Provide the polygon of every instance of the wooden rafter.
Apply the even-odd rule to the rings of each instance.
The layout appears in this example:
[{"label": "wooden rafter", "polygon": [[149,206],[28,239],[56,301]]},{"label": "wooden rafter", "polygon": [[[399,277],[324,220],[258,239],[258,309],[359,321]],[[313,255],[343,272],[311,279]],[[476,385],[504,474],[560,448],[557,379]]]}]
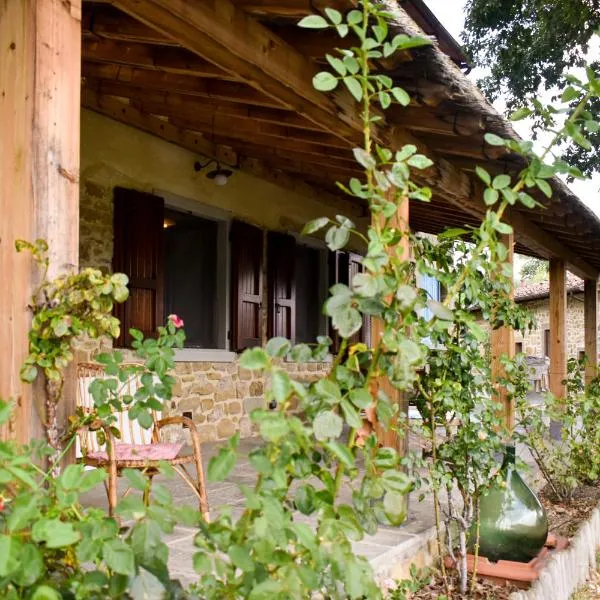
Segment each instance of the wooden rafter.
[{"label": "wooden rafter", "polygon": [[317,69],[313,63],[267,28],[228,0],[216,2],[199,2],[192,4],[183,0],[117,0],[117,6],[137,19],[156,29],[176,42],[212,62],[223,69],[242,78],[250,85],[277,100],[339,137],[353,143],[359,140],[362,126],[357,107],[348,93],[337,93],[330,98],[312,88],[311,80]]},{"label": "wooden rafter", "polygon": [[138,87],[161,91],[170,91],[189,95],[254,105],[281,108],[281,103],[244,83],[207,79],[186,75],[180,75],[155,71],[148,69],[133,68],[116,64],[105,64],[84,62],[82,70],[84,77],[112,82],[119,82],[128,84]]},{"label": "wooden rafter", "polygon": [[344,12],[350,9],[356,4],[350,0],[234,0],[235,4],[246,12],[256,17],[282,17],[290,19],[298,19],[315,12],[324,10],[324,8],[333,8]]},{"label": "wooden rafter", "polygon": [[111,63],[156,70],[171,73],[207,78],[216,78],[234,81],[238,79],[206,60],[182,48],[112,40],[108,39],[89,39],[82,42],[82,55],[84,60],[92,62]]},{"label": "wooden rafter", "polygon": [[290,176],[283,171],[278,171],[262,161],[251,156],[240,156],[231,147],[216,143],[190,131],[178,127],[157,117],[145,114],[122,101],[112,98],[101,97],[88,90],[83,93],[83,106],[89,109],[178,145],[198,154],[216,159],[222,163],[263,179],[311,199],[315,199],[337,209],[352,217],[358,218],[363,216],[364,210],[355,203],[306,184],[302,179]]}]

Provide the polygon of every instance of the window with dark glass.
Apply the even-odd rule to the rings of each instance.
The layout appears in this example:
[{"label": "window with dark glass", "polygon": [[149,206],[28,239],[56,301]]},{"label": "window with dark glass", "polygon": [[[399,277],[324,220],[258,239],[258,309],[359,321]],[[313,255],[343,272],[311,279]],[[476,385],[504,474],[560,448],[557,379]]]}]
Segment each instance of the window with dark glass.
[{"label": "window with dark glass", "polygon": [[219,348],[218,332],[217,261],[219,235],[218,222],[193,215],[165,208],[164,217],[164,270],[165,310],[166,314],[177,314],[185,320],[186,347],[203,348]]}]

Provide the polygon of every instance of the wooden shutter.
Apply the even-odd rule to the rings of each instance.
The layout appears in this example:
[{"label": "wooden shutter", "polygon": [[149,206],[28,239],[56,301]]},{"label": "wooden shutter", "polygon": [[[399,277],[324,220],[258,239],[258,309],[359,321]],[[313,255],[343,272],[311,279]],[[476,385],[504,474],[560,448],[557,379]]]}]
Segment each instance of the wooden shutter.
[{"label": "wooden shutter", "polygon": [[231,338],[232,350],[237,351],[261,344],[262,276],[263,233],[260,229],[238,221],[234,221],[231,228],[232,286],[232,333]]},{"label": "wooden shutter", "polygon": [[292,236],[271,232],[268,236],[267,267],[269,287],[269,324],[268,333],[269,337],[281,336],[289,339],[293,342],[295,340],[296,298],[294,270],[295,264],[295,241]]},{"label": "wooden shutter", "polygon": [[124,304],[116,306],[115,314],[121,320],[121,334],[116,343],[120,346],[129,346],[131,341],[129,330],[133,328],[141,330],[146,337],[155,335],[158,326],[164,322],[163,230],[164,210],[164,202],[162,198],[147,193],[121,188],[114,188],[114,238],[113,271],[125,273],[129,278],[130,297]]}]

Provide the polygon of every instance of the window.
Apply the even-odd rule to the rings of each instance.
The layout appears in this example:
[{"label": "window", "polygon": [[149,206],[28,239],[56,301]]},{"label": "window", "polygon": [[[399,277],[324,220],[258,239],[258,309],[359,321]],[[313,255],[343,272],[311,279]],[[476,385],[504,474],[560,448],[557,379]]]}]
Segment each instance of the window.
[{"label": "window", "polygon": [[551,330],[548,329],[544,330],[543,346],[544,356],[546,357],[550,357],[550,331]]},{"label": "window", "polygon": [[295,251],[296,317],[296,343],[314,343],[318,336],[325,334],[326,330],[325,318],[322,314],[322,306],[326,298],[327,290],[327,274],[326,251],[304,245],[297,245]]},{"label": "window", "polygon": [[219,340],[219,318],[218,301],[217,258],[219,250],[219,225],[217,221],[211,220],[169,209],[164,210],[164,269],[165,313],[181,315],[185,323],[186,347],[199,348],[220,348],[223,340]]},{"label": "window", "polygon": [[168,314],[177,314],[185,320],[186,348],[226,349],[226,303],[218,300],[225,298],[227,277],[226,260],[227,247],[226,222],[202,217],[187,211],[165,207],[163,198],[154,195],[116,187],[114,194],[114,230],[115,240],[113,262],[113,270],[125,273],[129,278],[130,297],[127,302],[116,307],[116,315],[121,321],[121,335],[117,342],[118,346],[129,346],[132,341],[128,330],[132,328],[140,329],[146,337],[153,336]]},{"label": "window", "polygon": [[523,342],[516,342],[515,345],[515,354],[521,354],[523,351]]}]

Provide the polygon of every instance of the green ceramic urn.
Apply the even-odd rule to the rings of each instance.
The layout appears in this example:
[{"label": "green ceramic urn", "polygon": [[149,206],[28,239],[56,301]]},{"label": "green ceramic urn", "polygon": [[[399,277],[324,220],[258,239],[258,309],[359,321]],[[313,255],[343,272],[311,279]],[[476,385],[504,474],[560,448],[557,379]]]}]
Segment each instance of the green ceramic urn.
[{"label": "green ceramic urn", "polygon": [[548,533],[548,522],[545,510],[534,493],[527,485],[516,470],[514,446],[508,446],[499,475],[501,480],[490,489],[486,495],[482,496],[480,503],[480,555],[493,561],[504,560],[527,562],[536,556],[545,544]]}]

